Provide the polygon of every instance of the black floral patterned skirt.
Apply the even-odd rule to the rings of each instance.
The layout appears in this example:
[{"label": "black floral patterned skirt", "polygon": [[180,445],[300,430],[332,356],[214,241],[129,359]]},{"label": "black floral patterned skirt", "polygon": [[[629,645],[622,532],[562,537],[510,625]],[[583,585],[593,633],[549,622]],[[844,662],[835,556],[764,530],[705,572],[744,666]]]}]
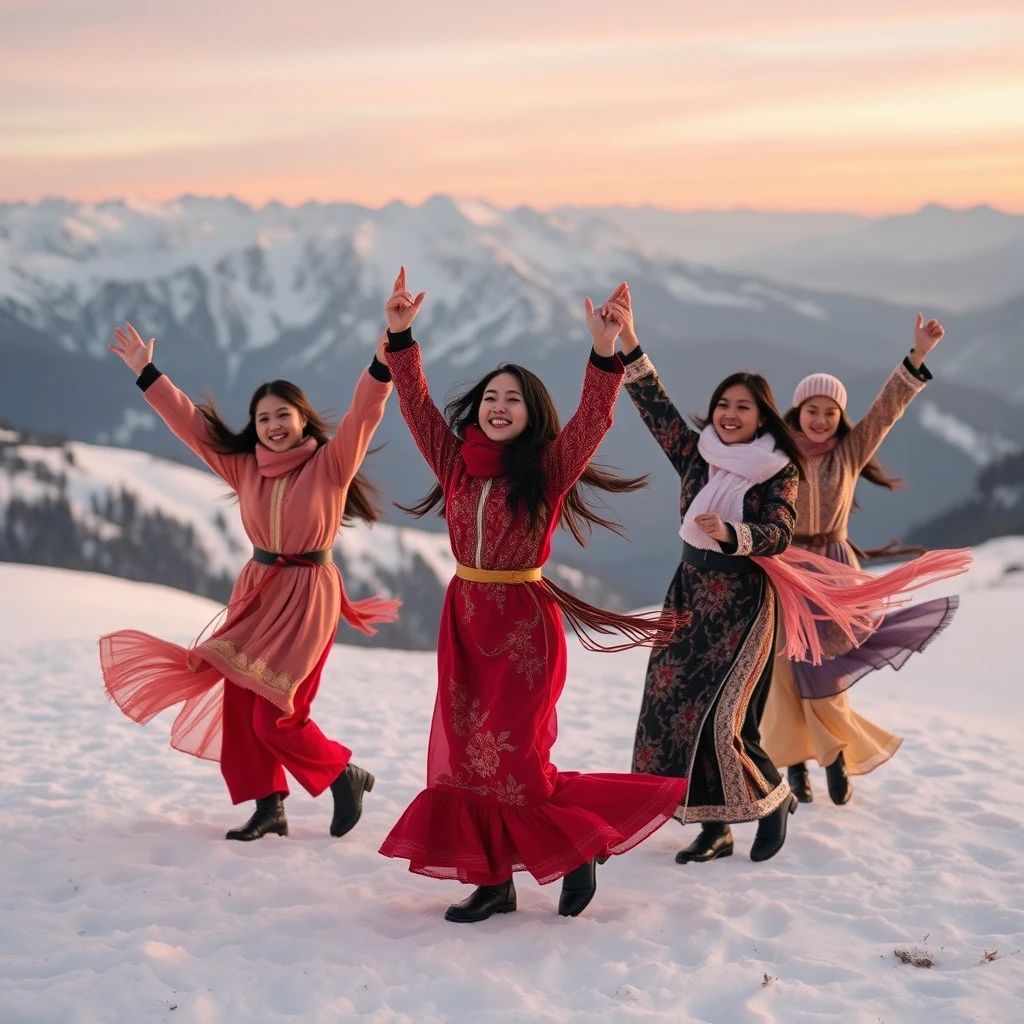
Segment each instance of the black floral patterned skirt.
[{"label": "black floral patterned skirt", "polygon": [[700,567],[682,561],[670,586],[664,604],[667,610],[692,613],[692,622],[676,632],[669,646],[651,652],[633,754],[633,772],[689,778],[686,796],[674,815],[681,822],[712,821],[733,823],[761,819],[778,807],[790,790],[760,745],[759,725],[771,682],[776,628],[775,593],[761,570],[737,572]]}]

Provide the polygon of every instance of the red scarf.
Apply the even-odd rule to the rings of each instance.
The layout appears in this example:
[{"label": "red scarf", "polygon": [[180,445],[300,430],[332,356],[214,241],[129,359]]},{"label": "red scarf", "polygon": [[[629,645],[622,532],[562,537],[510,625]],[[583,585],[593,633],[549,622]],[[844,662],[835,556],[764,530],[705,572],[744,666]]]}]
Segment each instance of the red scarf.
[{"label": "red scarf", "polygon": [[505,445],[490,439],[478,426],[470,425],[465,428],[461,453],[468,474],[473,477],[491,478],[505,475],[503,460]]}]

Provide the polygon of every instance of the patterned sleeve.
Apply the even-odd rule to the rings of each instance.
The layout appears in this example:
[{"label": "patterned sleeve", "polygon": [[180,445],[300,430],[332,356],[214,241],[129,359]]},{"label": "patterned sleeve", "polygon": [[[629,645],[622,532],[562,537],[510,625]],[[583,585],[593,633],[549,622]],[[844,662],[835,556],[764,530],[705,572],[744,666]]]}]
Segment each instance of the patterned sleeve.
[{"label": "patterned sleeve", "polygon": [[614,405],[620,389],[623,373],[621,363],[617,356],[603,357],[592,353],[585,372],[580,402],[576,411],[559,434],[546,448],[542,457],[547,485],[552,494],[565,495],[583,473],[612,424]]},{"label": "patterned sleeve", "polygon": [[738,556],[769,556],[779,554],[789,547],[795,529],[797,492],[799,480],[798,471],[794,464],[790,463],[767,482],[759,520],[728,524],[736,534],[736,549],[732,553]]},{"label": "patterned sleeve", "polygon": [[224,454],[215,448],[212,440],[210,424],[198,407],[163,374],[150,363],[139,378],[138,383],[143,390],[145,399],[176,436],[236,492],[242,475],[242,466],[245,460],[252,457],[247,454]]},{"label": "patterned sleeve", "polygon": [[[627,362],[624,377],[626,390],[652,435],[668,457],[679,476],[684,476],[698,453],[697,443],[699,435],[687,424],[666,393],[658,375],[648,356],[642,354],[637,358]],[[631,355],[640,351],[638,347]]]},{"label": "patterned sleeve", "polygon": [[924,387],[932,375],[922,366],[918,372],[906,359],[890,376],[864,416],[840,442],[843,454],[858,473],[870,460],[894,425],[902,416],[910,402]]},{"label": "patterned sleeve", "polygon": [[386,403],[392,387],[391,383],[378,380],[367,370],[360,375],[349,409],[342,420],[336,433],[327,446],[327,471],[333,481],[342,488],[347,487],[358,471],[374,434],[383,417]]},{"label": "patterned sleeve", "polygon": [[423,371],[419,345],[413,340],[411,330],[396,334],[388,332],[389,344],[386,353],[387,364],[398,394],[401,412],[419,450],[440,483],[444,486],[454,468],[461,444],[460,440],[452,431],[430,396],[428,385]]}]

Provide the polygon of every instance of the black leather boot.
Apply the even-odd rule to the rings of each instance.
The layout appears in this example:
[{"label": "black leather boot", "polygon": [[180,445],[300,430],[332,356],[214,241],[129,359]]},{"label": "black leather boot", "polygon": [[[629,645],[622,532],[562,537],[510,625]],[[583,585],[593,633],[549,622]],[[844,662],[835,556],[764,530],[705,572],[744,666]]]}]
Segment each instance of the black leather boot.
[{"label": "black leather boot", "polygon": [[225,835],[226,840],[252,841],[260,838],[267,834],[288,835],[288,826],[281,792],[256,800],[256,809],[246,824],[239,828],[230,830]]},{"label": "black leather boot", "polygon": [[596,892],[596,860],[590,860],[567,874],[563,878],[558,908],[558,913],[562,916],[578,916],[589,904]]},{"label": "black leather boot", "polygon": [[787,778],[790,789],[800,803],[813,803],[813,796],[808,768],[804,761],[787,768]]},{"label": "black leather boot", "polygon": [[775,811],[759,820],[756,835],[750,851],[750,860],[757,862],[765,861],[776,855],[785,843],[789,815],[794,814],[799,804],[795,796],[789,794]]},{"label": "black leather boot", "polygon": [[449,906],[444,916],[446,920],[458,923],[476,923],[485,920],[494,914],[515,912],[517,908],[517,899],[513,881],[511,877],[507,882],[494,886],[478,886],[471,895],[461,902]]},{"label": "black leather boot", "polygon": [[825,768],[829,794],[833,803],[837,805],[844,805],[851,799],[853,790],[846,768],[842,750],[833,762]]},{"label": "black leather boot", "polygon": [[334,837],[341,837],[351,830],[361,818],[363,793],[372,791],[376,779],[371,773],[350,763],[346,768],[330,786],[334,801],[334,810],[329,833]]},{"label": "black leather boot", "polygon": [[687,847],[677,853],[675,859],[676,863],[705,862],[715,859],[731,856],[734,848],[734,842],[730,827],[727,823],[715,822],[705,822],[695,840]]}]

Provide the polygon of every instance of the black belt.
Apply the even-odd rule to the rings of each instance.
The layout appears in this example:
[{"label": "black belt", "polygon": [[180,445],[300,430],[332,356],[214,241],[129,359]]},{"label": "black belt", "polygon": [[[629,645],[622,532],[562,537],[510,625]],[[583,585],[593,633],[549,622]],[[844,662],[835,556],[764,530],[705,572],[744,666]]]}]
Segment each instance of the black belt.
[{"label": "black belt", "polygon": [[333,562],[333,552],[331,548],[308,552],[296,555],[291,555],[272,552],[253,546],[252,560],[260,564],[269,565],[275,564],[279,561],[283,561],[286,565],[299,566],[307,563],[318,564],[329,564]]},{"label": "black belt", "polygon": [[760,570],[759,566],[748,557],[728,555],[717,551],[697,548],[684,541],[683,545],[682,562],[701,568],[736,573],[748,573]]}]

